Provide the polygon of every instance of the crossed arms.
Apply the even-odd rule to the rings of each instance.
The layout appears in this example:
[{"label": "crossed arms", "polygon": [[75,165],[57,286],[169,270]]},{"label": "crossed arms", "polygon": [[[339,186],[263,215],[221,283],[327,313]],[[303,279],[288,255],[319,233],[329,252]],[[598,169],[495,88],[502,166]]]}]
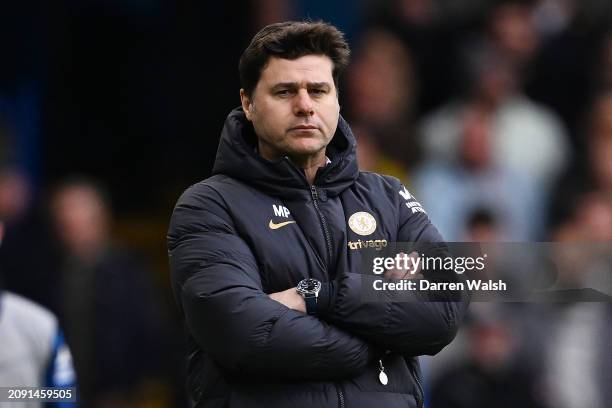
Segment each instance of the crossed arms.
[{"label": "crossed arms", "polygon": [[[405,355],[435,354],[453,339],[465,308],[465,302],[360,302],[361,274],[345,273],[331,285],[329,307],[317,318],[281,304],[279,294],[269,295],[263,292],[257,263],[249,247],[235,232],[231,220],[218,193],[209,186],[199,184],[190,189],[181,197],[174,211],[168,236],[168,243],[174,290],[183,312],[189,330],[201,348],[205,350],[226,370],[242,374],[253,374],[278,378],[323,380],[347,378],[360,374],[370,362],[378,358],[383,350],[390,350]],[[403,238],[432,239],[423,235],[437,233],[424,215],[421,231],[406,220],[400,225],[414,235]]]}]

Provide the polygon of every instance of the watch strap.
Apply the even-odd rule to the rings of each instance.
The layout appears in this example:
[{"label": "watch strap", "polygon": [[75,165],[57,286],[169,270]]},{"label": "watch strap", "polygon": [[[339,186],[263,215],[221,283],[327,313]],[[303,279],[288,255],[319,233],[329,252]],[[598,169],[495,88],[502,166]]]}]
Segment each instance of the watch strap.
[{"label": "watch strap", "polygon": [[307,314],[312,315],[316,315],[317,309],[317,299],[316,295],[312,294],[306,294],[308,295],[304,295],[304,302],[305,300]]}]

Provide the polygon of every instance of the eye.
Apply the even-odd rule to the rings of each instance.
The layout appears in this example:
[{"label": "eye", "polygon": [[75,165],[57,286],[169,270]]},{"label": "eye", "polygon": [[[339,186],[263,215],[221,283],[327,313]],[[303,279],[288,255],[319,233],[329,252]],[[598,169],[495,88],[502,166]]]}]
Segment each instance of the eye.
[{"label": "eye", "polygon": [[290,95],[290,91],[287,89],[281,89],[276,92],[275,95],[283,97],[285,96],[289,96]]},{"label": "eye", "polygon": [[310,92],[311,93],[315,95],[322,95],[326,93],[327,92],[323,89],[311,89]]}]

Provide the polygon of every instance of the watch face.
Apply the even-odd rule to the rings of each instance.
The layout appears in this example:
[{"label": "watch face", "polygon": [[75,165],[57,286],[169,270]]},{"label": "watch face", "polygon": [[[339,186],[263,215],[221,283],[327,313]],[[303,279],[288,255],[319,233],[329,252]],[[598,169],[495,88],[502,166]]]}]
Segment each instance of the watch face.
[{"label": "watch face", "polygon": [[309,278],[310,279],[305,279],[299,282],[297,289],[301,292],[307,294],[315,294],[319,292],[321,288],[321,282],[315,279]]}]

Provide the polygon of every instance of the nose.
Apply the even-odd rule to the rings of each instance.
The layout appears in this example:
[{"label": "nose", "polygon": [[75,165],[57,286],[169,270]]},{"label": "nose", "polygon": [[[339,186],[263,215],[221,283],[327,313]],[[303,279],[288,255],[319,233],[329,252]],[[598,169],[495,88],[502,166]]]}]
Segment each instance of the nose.
[{"label": "nose", "polygon": [[294,111],[297,116],[314,116],[314,105],[312,100],[307,90],[305,89],[300,89],[295,97],[294,104]]}]

